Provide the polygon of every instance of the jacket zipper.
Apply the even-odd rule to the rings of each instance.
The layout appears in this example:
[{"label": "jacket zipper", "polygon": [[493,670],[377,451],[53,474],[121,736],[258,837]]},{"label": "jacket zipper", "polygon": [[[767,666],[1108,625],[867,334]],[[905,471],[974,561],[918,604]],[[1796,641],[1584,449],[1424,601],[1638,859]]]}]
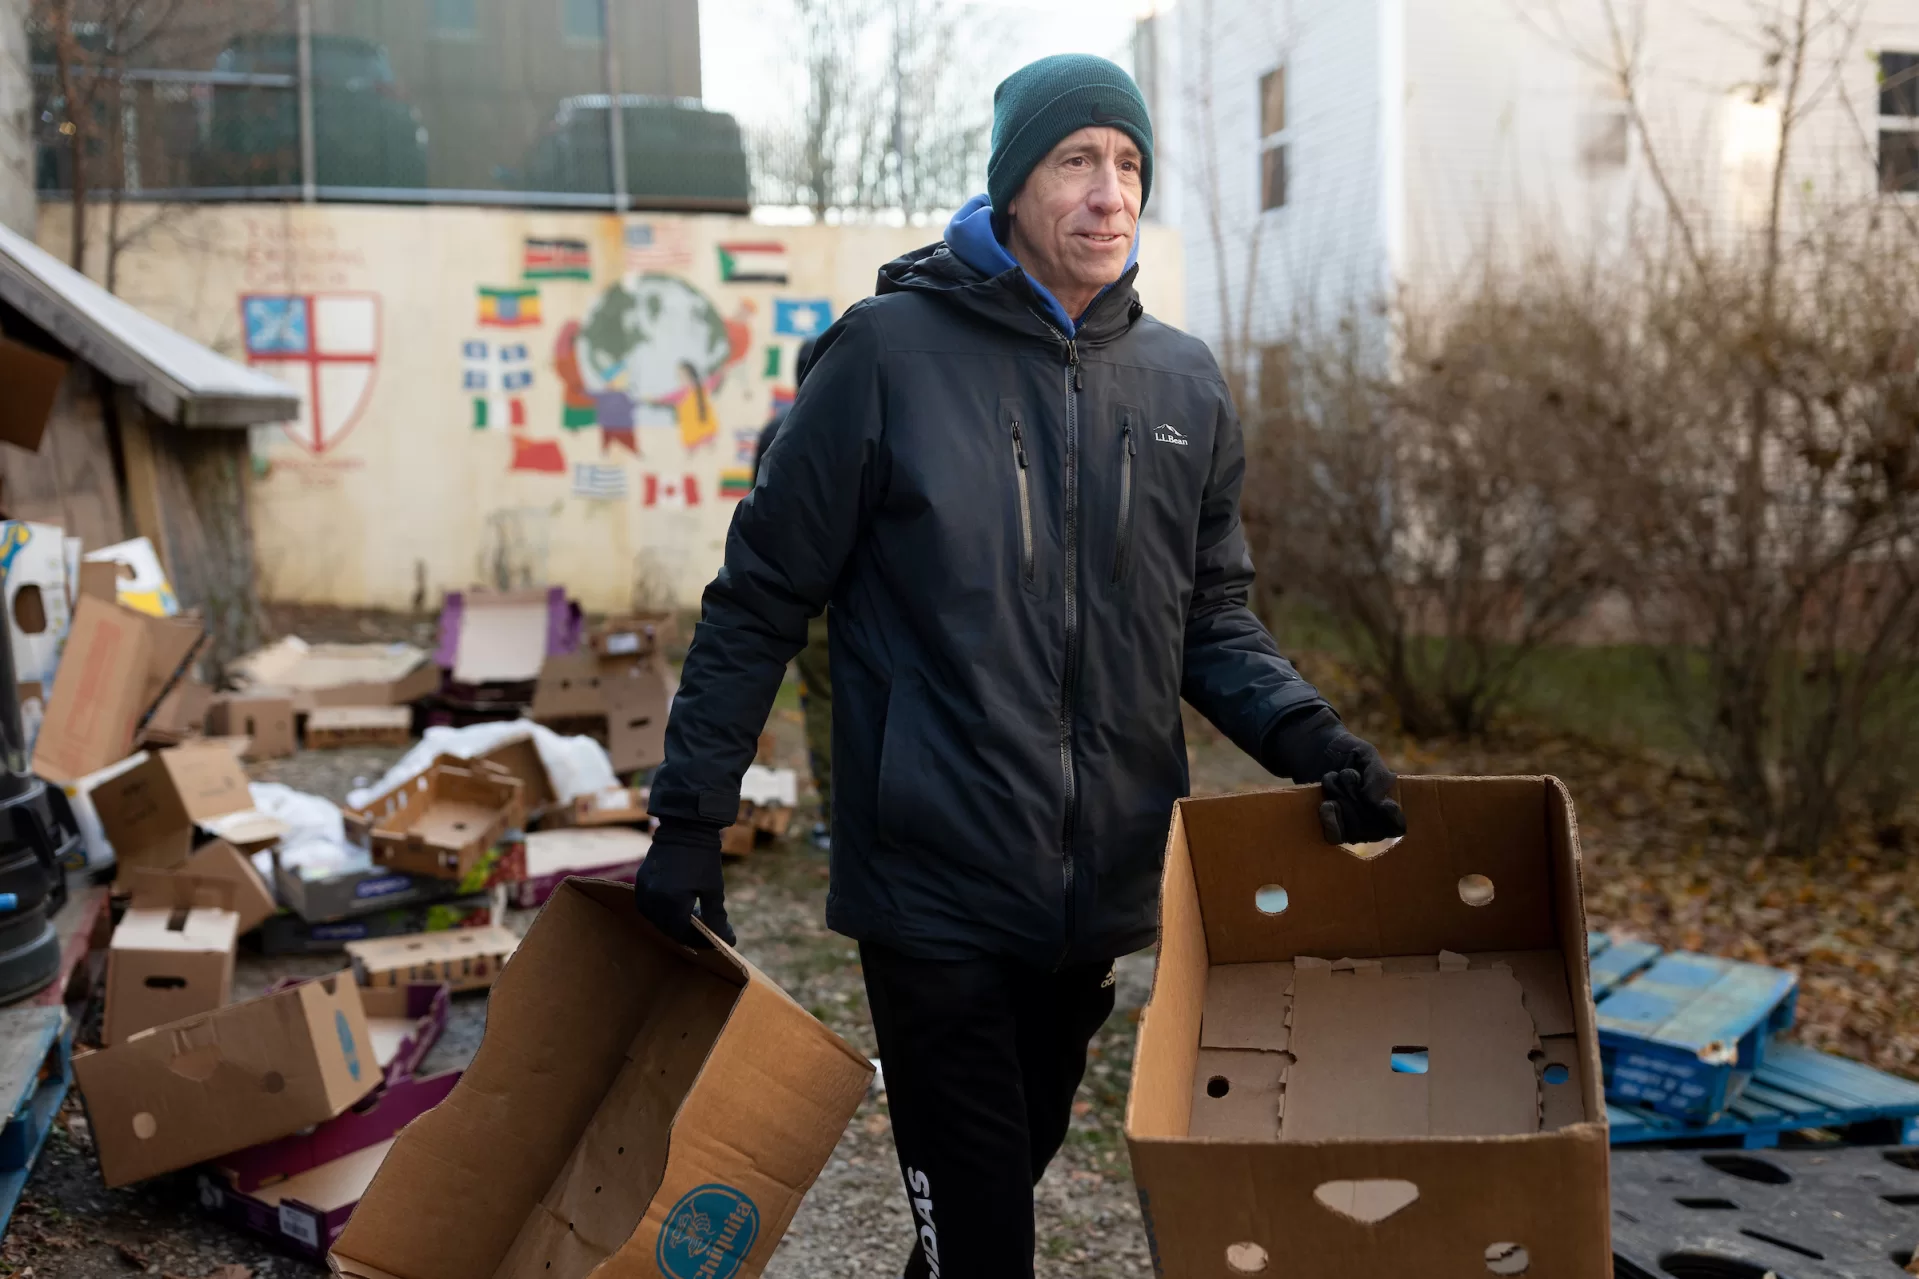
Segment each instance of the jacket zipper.
[{"label": "jacket zipper", "polygon": [[1133,425],[1129,418],[1123,430],[1123,449],[1121,464],[1120,499],[1117,532],[1117,549],[1112,581],[1116,584],[1124,580],[1129,565],[1133,520],[1133,497],[1136,444]]},{"label": "jacket zipper", "polygon": [[1078,524],[1078,414],[1077,393],[1083,386],[1076,340],[1065,339],[1064,387],[1066,403],[1064,520],[1065,540],[1064,590],[1065,622],[1065,656],[1060,714],[1060,751],[1064,781],[1065,811],[1062,839],[1065,929],[1061,963],[1071,953],[1076,927],[1074,845],[1078,796],[1073,744],[1073,712],[1077,687],[1079,631],[1078,570],[1079,533]]},{"label": "jacket zipper", "polygon": [[1022,425],[1016,415],[1011,424],[1012,441],[1016,468],[1021,544],[1021,570],[1024,583],[1031,585],[1034,573],[1034,544],[1032,526],[1027,454],[1024,447]]}]

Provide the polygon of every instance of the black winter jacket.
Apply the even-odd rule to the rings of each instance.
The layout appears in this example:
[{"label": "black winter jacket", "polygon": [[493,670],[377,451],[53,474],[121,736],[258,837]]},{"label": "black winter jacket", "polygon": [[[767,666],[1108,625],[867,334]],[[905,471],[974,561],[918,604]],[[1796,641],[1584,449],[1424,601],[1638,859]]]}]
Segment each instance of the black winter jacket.
[{"label": "black winter jacket", "polygon": [[1071,342],[1038,316],[1021,271],[986,278],[937,244],[884,266],[876,296],[851,308],[822,338],[802,389],[735,517],[682,674],[650,803],[654,815],[727,824],[786,665],[805,643],[808,619],[830,603],[833,611],[834,795],[830,927],[929,960],[1000,954],[1040,966],[1112,957],[1149,945],[1157,934],[1159,877],[1171,806],[1188,788],[1181,696],[1270,769],[1324,702],[1284,658],[1246,603],[1252,572],[1237,513],[1243,469],[1241,432],[1218,368],[1202,342],[1143,315],[1129,274],[1094,303]]}]

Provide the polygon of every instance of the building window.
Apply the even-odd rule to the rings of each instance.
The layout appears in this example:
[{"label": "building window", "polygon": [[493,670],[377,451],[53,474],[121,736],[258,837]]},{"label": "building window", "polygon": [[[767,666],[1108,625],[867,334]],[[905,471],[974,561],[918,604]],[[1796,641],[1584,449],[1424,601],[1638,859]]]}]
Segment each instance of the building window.
[{"label": "building window", "polygon": [[1286,94],[1286,69],[1283,65],[1262,76],[1259,83],[1260,173],[1261,210],[1269,210],[1284,207],[1288,197],[1288,145],[1289,141]]},{"label": "building window", "polygon": [[562,0],[561,10],[563,34],[567,39],[585,41],[598,41],[604,37],[604,0]]},{"label": "building window", "polygon": [[446,37],[469,37],[478,35],[477,0],[432,0],[432,31],[435,36]]},{"label": "building window", "polygon": [[1879,54],[1879,174],[1881,191],[1888,193],[1919,194],[1919,53],[1886,51]]}]

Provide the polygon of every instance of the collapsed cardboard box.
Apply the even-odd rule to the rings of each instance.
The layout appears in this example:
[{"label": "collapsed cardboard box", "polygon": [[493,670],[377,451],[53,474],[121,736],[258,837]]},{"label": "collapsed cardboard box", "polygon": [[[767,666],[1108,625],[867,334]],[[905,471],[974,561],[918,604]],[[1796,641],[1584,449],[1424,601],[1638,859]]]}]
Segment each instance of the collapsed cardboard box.
[{"label": "collapsed cardboard box", "polygon": [[404,706],[343,707],[318,707],[308,714],[305,726],[305,744],[308,749],[325,750],[358,747],[405,747],[411,739],[411,709]]},{"label": "collapsed cardboard box", "polygon": [[231,664],[229,673],[240,689],[271,689],[291,695],[296,712],[307,713],[321,707],[397,706],[407,704],[438,692],[442,674],[423,650],[406,644],[309,644],[295,637],[287,637],[268,647],[243,656]]},{"label": "collapsed cardboard box", "polygon": [[[450,1007],[450,988],[442,982],[373,987],[361,986],[360,994],[374,1060],[380,1068],[384,1086],[390,1089],[416,1076],[423,1060],[445,1031]],[[298,985],[302,978],[285,978],[268,988],[273,993]]]},{"label": "collapsed cardboard box", "polygon": [[84,1099],[105,1185],[118,1187],[292,1133],[340,1114],[378,1085],[381,1075],[373,1058],[358,987],[348,974],[338,974],[131,1035],[125,1042],[74,1057],[74,1072]]},{"label": "collapsed cardboard box", "polygon": [[[341,954],[351,942],[431,932],[480,927],[496,921],[492,894],[462,894],[325,921],[309,921],[286,911],[267,921],[259,931],[259,947],[265,955],[310,954]],[[449,881],[433,881],[445,885]]]},{"label": "collapsed cardboard box", "polygon": [[486,1035],[472,1064],[447,1100],[403,1131],[332,1251],[331,1265],[350,1279],[582,1279],[606,1262],[605,1274],[656,1274],[670,1246],[669,1274],[752,1278],[762,1271],[870,1084],[871,1065],[729,948],[695,952],[674,945],[643,922],[624,887],[572,879],[546,905],[491,997]]},{"label": "collapsed cardboard box", "polygon": [[318,1262],[340,1233],[401,1129],[445,1099],[461,1076],[458,1070],[432,1076],[389,1083],[365,1107],[354,1109],[304,1132],[222,1157],[199,1177],[200,1200],[214,1216]]},{"label": "collapsed cardboard box", "polygon": [[615,773],[625,775],[663,763],[665,722],[673,690],[672,674],[658,652],[636,657],[605,657],[589,649],[547,658],[535,686],[529,717],[558,731],[583,733],[603,740]]},{"label": "collapsed cardboard box", "polygon": [[1161,944],[1152,997],[1142,1017],[1125,1124],[1146,1227],[1159,1272],[1169,1277],[1270,1272],[1333,1279],[1481,1279],[1486,1273],[1596,1279],[1610,1275],[1606,1124],[1585,955],[1578,842],[1571,801],[1557,780],[1540,778],[1401,778],[1409,836],[1369,860],[1323,844],[1317,787],[1179,802],[1164,870]]},{"label": "collapsed cardboard box", "polygon": [[524,831],[523,785],[502,768],[441,756],[427,770],[346,816],[349,836],[365,844],[378,866],[400,872],[464,882],[484,868],[487,858],[508,841],[510,833]]},{"label": "collapsed cardboard box", "polygon": [[204,734],[209,711],[216,695],[208,684],[189,676],[180,680],[163,696],[142,730],[139,741],[144,746],[171,746]]},{"label": "collapsed cardboard box", "polygon": [[244,934],[258,927],[278,911],[278,905],[273,892],[246,855],[228,841],[216,839],[196,848],[173,874],[191,879],[211,880],[223,883],[230,889],[229,907],[236,912],[240,932]]},{"label": "collapsed cardboard box", "polygon": [[230,1000],[240,919],[233,907],[236,888],[232,881],[149,870],[134,875],[132,901],[112,934],[108,951],[103,1039],[107,1045],[122,1043],[135,1032],[221,1008]]},{"label": "collapsed cardboard box", "polygon": [[409,875],[378,867],[343,872],[311,879],[275,858],[275,884],[281,901],[304,920],[315,923],[339,920],[443,899],[458,892],[455,886],[437,877]]},{"label": "collapsed cardboard box", "polygon": [[207,731],[214,736],[246,737],[249,741],[245,758],[256,760],[289,757],[298,749],[293,698],[289,695],[261,692],[223,693],[214,698],[206,717]]},{"label": "collapsed cardboard box", "polygon": [[533,738],[529,735],[505,741],[478,756],[479,761],[499,768],[521,781],[525,816],[530,821],[558,802],[558,796]]},{"label": "collapsed cardboard box", "polygon": [[89,795],[118,861],[120,875],[139,867],[171,869],[186,861],[194,846],[196,827],[207,827],[242,847],[285,830],[253,808],[247,777],[234,753],[217,742],[203,741],[151,752],[141,764],[94,786]]},{"label": "collapsed cardboard box", "polygon": [[519,945],[519,937],[501,925],[388,937],[348,943],[345,948],[358,981],[366,987],[399,986],[422,983],[444,983],[456,992],[491,987]]},{"label": "collapsed cardboard box", "polygon": [[145,694],[153,644],[144,616],[111,604],[83,597],[75,607],[66,646],[35,744],[32,771],[47,780],[66,785],[108,767],[130,753],[139,720],[148,704]]}]

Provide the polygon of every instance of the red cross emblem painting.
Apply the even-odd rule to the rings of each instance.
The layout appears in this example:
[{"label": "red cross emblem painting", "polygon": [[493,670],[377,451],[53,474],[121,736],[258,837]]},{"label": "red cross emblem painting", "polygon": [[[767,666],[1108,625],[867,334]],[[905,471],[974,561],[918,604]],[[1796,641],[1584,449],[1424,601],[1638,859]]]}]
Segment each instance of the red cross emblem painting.
[{"label": "red cross emblem painting", "polygon": [[336,446],[361,417],[370,398],[378,363],[381,333],[379,297],[373,293],[339,292],[304,294],[248,294],[241,297],[242,320],[248,363],[286,382],[301,394],[299,419],[283,424],[285,431],[299,445],[317,456]]}]

